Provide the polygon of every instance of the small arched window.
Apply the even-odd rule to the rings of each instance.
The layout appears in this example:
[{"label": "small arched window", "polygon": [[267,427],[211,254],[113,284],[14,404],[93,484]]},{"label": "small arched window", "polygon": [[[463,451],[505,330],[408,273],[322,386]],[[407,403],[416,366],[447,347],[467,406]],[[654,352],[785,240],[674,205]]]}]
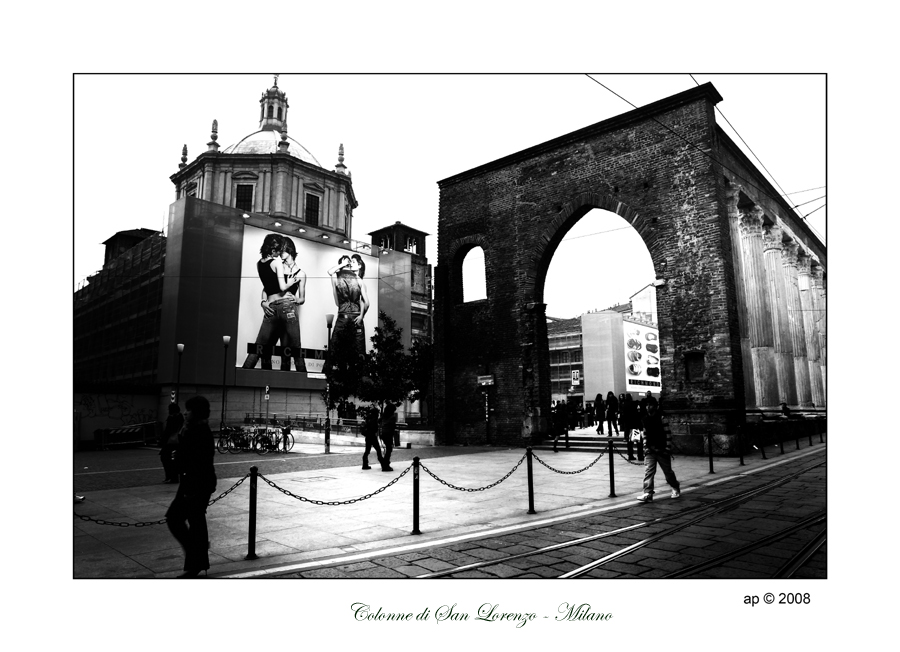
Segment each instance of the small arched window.
[{"label": "small arched window", "polygon": [[277,116],[278,120],[282,120],[282,109],[280,106],[277,111]]},{"label": "small arched window", "polygon": [[484,252],[482,248],[476,246],[467,253],[462,264],[462,275],[463,303],[468,302],[487,299],[486,286],[485,261]]},{"label": "small arched window", "polygon": [[268,106],[268,110],[267,117],[269,118],[273,118],[274,109],[275,108],[271,105]]}]

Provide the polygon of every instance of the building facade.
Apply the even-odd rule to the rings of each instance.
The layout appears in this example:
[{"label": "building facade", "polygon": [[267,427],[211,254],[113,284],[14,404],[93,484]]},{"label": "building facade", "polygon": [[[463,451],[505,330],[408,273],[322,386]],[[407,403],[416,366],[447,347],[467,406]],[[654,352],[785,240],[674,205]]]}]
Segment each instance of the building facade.
[{"label": "building facade", "polygon": [[[199,393],[210,399],[213,423],[243,424],[247,415],[324,415],[324,359],[342,307],[329,271],[348,255],[363,262],[351,284],[367,290],[368,306],[364,321],[364,346],[368,347],[382,309],[404,329],[404,346],[409,347],[414,338],[430,338],[431,274],[425,254],[425,234],[417,231],[415,245],[398,250],[352,239],[352,217],[357,204],[341,146],[337,165],[328,170],[287,134],[287,96],[275,84],[261,96],[259,130],[219,151],[215,121],[209,149],[189,163],[184,149],[178,172],[171,176],[177,200],[170,206],[166,235],[146,229],[119,232],[108,240],[104,268],[75,293],[75,440],[88,446],[95,430],[162,420],[176,393],[180,403]],[[266,319],[260,300],[266,296],[259,269],[261,246],[270,235],[291,242],[296,252],[296,266],[305,276],[305,300],[292,308],[300,331],[293,341],[285,331],[272,330],[263,341]]]}]

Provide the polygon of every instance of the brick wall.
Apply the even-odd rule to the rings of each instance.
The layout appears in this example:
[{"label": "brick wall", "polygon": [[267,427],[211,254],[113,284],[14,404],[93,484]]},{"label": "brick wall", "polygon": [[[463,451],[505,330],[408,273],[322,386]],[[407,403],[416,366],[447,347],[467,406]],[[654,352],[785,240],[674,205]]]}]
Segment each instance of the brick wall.
[{"label": "brick wall", "polygon": [[[724,203],[722,170],[702,150],[715,153],[717,145],[713,109],[720,96],[706,85],[526,150],[441,182],[435,305],[438,442],[453,443],[463,434],[470,441],[485,438],[484,400],[474,383],[477,375],[494,374],[496,381],[491,398],[495,409],[489,426],[492,443],[524,444],[547,433],[550,390],[543,284],[552,256],[567,231],[590,209],[603,208],[619,214],[636,229],[647,245],[658,277],[668,280],[658,291],[662,375],[667,410],[700,410],[716,431],[730,431],[735,417],[730,411],[743,405],[743,388],[730,239]],[[487,300],[461,304],[461,260],[474,245],[485,251]],[[685,353],[692,353],[692,377],[686,377]],[[659,121],[679,132],[681,139]]]}]

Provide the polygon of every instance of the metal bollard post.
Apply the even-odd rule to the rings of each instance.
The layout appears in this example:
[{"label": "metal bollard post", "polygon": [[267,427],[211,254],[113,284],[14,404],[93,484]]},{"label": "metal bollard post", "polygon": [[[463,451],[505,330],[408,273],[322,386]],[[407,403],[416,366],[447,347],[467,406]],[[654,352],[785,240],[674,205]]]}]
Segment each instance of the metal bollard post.
[{"label": "metal bollard post", "polygon": [[414,457],[413,462],[413,529],[411,533],[413,535],[420,535],[421,533],[419,529],[419,457]]},{"label": "metal bollard post", "polygon": [[714,473],[713,460],[713,446],[712,435],[711,431],[708,434],[709,459],[709,473],[712,474]]},{"label": "metal bollard post", "polygon": [[810,423],[808,424],[807,425],[807,430],[809,442],[809,446],[814,446],[812,434],[812,425],[814,425]]},{"label": "metal bollard post", "polygon": [[779,437],[778,436],[779,441],[780,449],[781,454],[784,454],[784,440],[783,433],[779,431],[781,431],[780,424],[778,424],[779,428],[775,431],[778,433]]},{"label": "metal bollard post", "polygon": [[608,441],[609,470],[610,488],[609,498],[615,498],[616,496],[614,482],[614,451],[612,438],[610,437]]},{"label": "metal bollard post", "polygon": [[529,505],[528,514],[536,514],[534,507],[533,471],[533,463],[532,459],[533,455],[531,447],[527,447],[526,451],[527,471],[528,495],[528,501]]},{"label": "metal bollard post", "polygon": [[793,428],[795,439],[796,446],[796,450],[800,450],[799,438],[800,438],[799,432],[797,426],[795,425],[794,424]]},{"label": "metal bollard post", "polygon": [[258,469],[255,465],[250,468],[250,492],[249,515],[248,552],[245,558],[247,560],[259,559],[255,552],[256,523],[257,501],[257,483]]},{"label": "metal bollard post", "polygon": [[738,436],[738,447],[739,451],[740,467],[745,465],[743,453],[743,438],[742,434],[743,430],[739,425],[737,434]]},{"label": "metal bollard post", "polygon": [[821,429],[819,432],[820,443],[824,443],[823,435],[823,431]]}]

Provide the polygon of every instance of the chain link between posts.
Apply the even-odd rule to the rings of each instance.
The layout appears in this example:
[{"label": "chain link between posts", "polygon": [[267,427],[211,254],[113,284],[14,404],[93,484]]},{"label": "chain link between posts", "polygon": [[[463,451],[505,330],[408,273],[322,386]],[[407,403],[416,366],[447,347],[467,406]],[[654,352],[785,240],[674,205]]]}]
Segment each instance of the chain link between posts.
[{"label": "chain link between posts", "polygon": [[257,474],[260,479],[270,486],[284,494],[297,500],[318,505],[326,505],[330,506],[347,505],[366,500],[384,491],[388,488],[395,484],[411,470],[414,466],[410,465],[395,478],[386,485],[369,494],[345,501],[328,501],[316,500],[297,495],[279,486],[260,473]]},{"label": "chain link between posts", "polygon": [[[98,519],[74,512],[74,516],[84,521],[92,522],[101,525],[108,525],[120,527],[144,527],[163,524],[167,523],[167,517],[157,521],[135,522],[131,523],[125,522],[109,521],[102,519]],[[211,506],[232,492],[249,477],[249,472],[227,490],[214,499],[210,500],[206,506]]]},{"label": "chain link between posts", "polygon": [[465,488],[454,485],[442,479],[429,470],[425,465],[420,462],[419,466],[424,471],[440,483],[448,487],[459,491],[472,492],[483,491],[495,487],[511,476],[519,467],[527,457],[527,453],[526,452],[514,467],[504,476],[495,482],[486,486],[477,488]]},{"label": "chain link between posts", "polygon": [[558,474],[571,475],[577,474],[586,471],[596,464],[605,454],[605,452],[599,455],[596,459],[583,468],[575,471],[564,471],[556,469],[545,462],[536,454],[532,453],[533,458],[537,460],[541,464],[550,470]]}]

